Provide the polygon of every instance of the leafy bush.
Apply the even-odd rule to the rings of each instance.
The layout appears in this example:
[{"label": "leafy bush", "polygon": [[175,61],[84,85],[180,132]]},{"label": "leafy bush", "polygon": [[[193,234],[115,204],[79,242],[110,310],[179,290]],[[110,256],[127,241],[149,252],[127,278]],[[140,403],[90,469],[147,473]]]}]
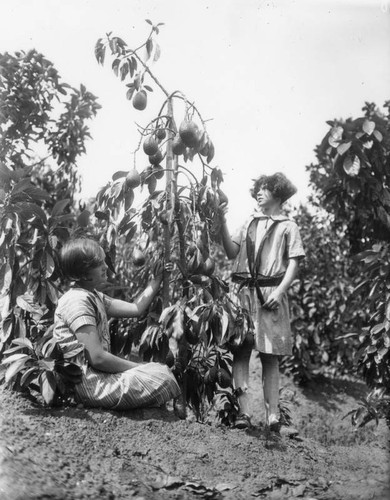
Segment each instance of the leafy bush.
[{"label": "leafy bush", "polygon": [[[374,103],[367,103],[363,109],[365,116],[355,119],[328,121],[331,128],[316,151],[318,162],[308,168],[312,185],[315,191],[315,203],[320,202],[327,211],[333,214],[335,225],[339,227],[345,226],[345,235],[349,242],[351,255],[357,255],[356,261],[361,261],[362,267],[354,282],[357,290],[363,297],[361,308],[369,308],[370,315],[365,326],[358,322],[354,327],[353,332],[360,331],[360,347],[358,353],[358,366],[373,391],[366,401],[366,409],[379,394],[384,398],[388,396],[390,384],[389,371],[390,327],[388,286],[390,275],[388,256],[390,236],[390,128],[389,117],[390,101],[384,104],[387,114],[380,112]],[[382,416],[388,416],[388,405],[375,404],[382,412]],[[362,420],[367,421],[378,413],[370,412]],[[362,416],[361,411],[353,414],[353,422]]]},{"label": "leafy bush", "polygon": [[358,343],[357,334],[347,334],[363,326],[367,318],[368,309],[361,306],[360,296],[354,293],[354,284],[359,274],[359,268],[350,256],[350,246],[345,237],[345,228],[336,226],[333,218],[324,211],[309,205],[300,207],[295,213],[290,214],[298,224],[306,253],[305,261],[301,264],[298,278],[293,284],[289,291],[292,330],[294,334],[293,356],[282,360],[281,366],[283,370],[292,373],[297,381],[303,383],[315,375],[327,373],[333,375],[340,375],[353,372]]},{"label": "leafy bush", "polygon": [[48,405],[52,406],[60,404],[72,398],[74,385],[81,381],[82,372],[80,366],[69,360],[81,352],[83,348],[79,345],[71,346],[67,352],[60,349],[52,334],[53,326],[49,326],[49,320],[50,316],[47,309],[31,305],[31,297],[21,296],[18,301],[24,308],[29,320],[29,334],[31,341],[28,337],[14,338],[10,348],[3,352],[2,369],[0,380],[2,379],[8,387],[25,392],[30,396],[39,401],[43,400]]},{"label": "leafy bush", "polygon": [[[96,114],[99,107],[94,96],[82,86],[77,90],[62,82],[52,63],[34,49],[26,52],[0,54],[0,124],[3,130],[0,143],[0,357],[7,368],[4,380],[13,387],[25,387],[29,390],[41,390],[45,401],[50,404],[57,402],[59,393],[64,394],[62,379],[73,371],[77,376],[77,369],[61,357],[50,339],[46,326],[52,324],[61,280],[56,253],[68,236],[81,228],[75,221],[77,210],[74,204],[74,195],[80,183],[75,161],[79,155],[85,152],[85,141],[90,135],[85,122]],[[36,319],[37,312],[41,311],[41,317]]]}]

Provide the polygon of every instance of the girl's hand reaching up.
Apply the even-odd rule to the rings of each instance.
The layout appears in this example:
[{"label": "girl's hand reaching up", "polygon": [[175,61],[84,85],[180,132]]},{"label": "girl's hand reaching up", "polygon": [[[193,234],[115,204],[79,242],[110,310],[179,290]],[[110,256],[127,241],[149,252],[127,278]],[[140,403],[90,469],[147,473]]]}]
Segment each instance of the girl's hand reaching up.
[{"label": "girl's hand reaching up", "polygon": [[162,279],[164,271],[168,273],[171,273],[173,269],[173,263],[169,261],[164,264],[163,261],[159,260],[154,263],[154,264],[152,268],[152,273],[156,280],[157,279]]}]

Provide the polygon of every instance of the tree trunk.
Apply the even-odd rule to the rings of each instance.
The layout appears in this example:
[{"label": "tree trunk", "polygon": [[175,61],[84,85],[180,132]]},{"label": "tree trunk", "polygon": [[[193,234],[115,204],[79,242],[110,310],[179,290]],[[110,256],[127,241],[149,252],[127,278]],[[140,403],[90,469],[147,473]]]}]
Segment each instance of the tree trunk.
[{"label": "tree trunk", "polygon": [[[169,262],[171,258],[171,237],[170,233],[173,222],[173,210],[175,195],[175,188],[176,184],[173,180],[173,167],[174,161],[172,149],[173,131],[173,127],[174,121],[172,99],[169,97],[168,104],[168,114],[171,120],[171,124],[169,125],[167,146],[166,151],[166,209],[169,223],[164,228],[164,261]],[[162,292],[163,304],[163,308],[167,307],[170,301],[169,278],[169,274],[164,271],[163,280],[163,288]]]}]

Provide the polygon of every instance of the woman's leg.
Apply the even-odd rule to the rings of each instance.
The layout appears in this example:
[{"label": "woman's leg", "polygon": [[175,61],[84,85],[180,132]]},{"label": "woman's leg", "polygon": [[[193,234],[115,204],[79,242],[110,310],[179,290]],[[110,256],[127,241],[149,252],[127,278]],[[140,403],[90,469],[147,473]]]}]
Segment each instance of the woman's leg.
[{"label": "woman's leg", "polygon": [[236,349],[233,354],[233,364],[232,371],[235,389],[241,388],[242,394],[238,398],[241,413],[244,413],[250,416],[250,411],[248,390],[249,378],[249,365],[253,344],[253,338],[251,337],[245,340],[243,344]]},{"label": "woman's leg", "polygon": [[262,376],[264,399],[266,414],[266,424],[269,424],[278,420],[279,392],[279,361],[277,355],[260,353],[260,357],[262,364]]}]

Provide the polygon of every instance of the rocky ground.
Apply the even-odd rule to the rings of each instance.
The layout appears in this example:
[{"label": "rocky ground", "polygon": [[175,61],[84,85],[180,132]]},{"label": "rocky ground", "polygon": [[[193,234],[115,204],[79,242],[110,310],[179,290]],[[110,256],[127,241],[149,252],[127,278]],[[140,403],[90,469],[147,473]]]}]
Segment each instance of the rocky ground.
[{"label": "rocky ground", "polygon": [[282,379],[295,426],[301,433],[295,438],[279,437],[266,431],[261,422],[263,416],[260,386],[260,363],[254,355],[252,362],[254,428],[246,431],[230,429],[219,425],[212,411],[206,424],[197,423],[191,415],[186,421],[178,420],[170,409],[151,409],[128,412],[114,412],[74,407],[44,409],[22,396],[0,387],[0,500],[147,499],[243,499],[258,498],[281,499],[296,498],[332,500],[390,499],[389,476],[389,432],[384,422],[354,432],[349,420],[341,418],[355,406],[366,390],[362,383],[325,380],[310,384],[303,389],[295,387],[287,377]]}]

